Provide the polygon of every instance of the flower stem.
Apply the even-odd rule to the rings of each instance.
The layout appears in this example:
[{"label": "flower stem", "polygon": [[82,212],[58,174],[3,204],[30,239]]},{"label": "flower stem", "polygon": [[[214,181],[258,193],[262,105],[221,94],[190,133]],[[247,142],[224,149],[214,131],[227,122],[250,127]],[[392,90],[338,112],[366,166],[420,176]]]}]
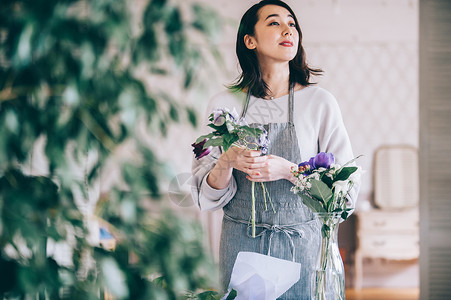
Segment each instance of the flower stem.
[{"label": "flower stem", "polygon": [[256,235],[255,224],[255,217],[256,213],[255,206],[255,183],[256,182],[252,181],[252,201],[251,220],[252,232],[252,236],[254,239]]},{"label": "flower stem", "polygon": [[276,212],[273,204],[268,190],[267,190],[265,185],[263,184],[265,183],[261,183],[263,191],[265,202],[265,210],[267,210],[266,203],[266,195],[268,199],[272,209],[275,214]]},{"label": "flower stem", "polygon": [[[330,233],[328,236],[327,234],[322,237],[321,241],[320,262],[320,269],[318,273],[317,274],[317,286],[316,291],[317,293],[315,299],[326,299],[326,271],[328,259],[328,255],[330,240]],[[324,224],[322,230],[322,232],[326,225],[327,226],[328,225]]]},{"label": "flower stem", "polygon": [[261,186],[263,191],[263,195],[265,208],[265,211],[267,211],[267,205],[266,194],[266,190],[265,186],[263,182],[261,182]]}]

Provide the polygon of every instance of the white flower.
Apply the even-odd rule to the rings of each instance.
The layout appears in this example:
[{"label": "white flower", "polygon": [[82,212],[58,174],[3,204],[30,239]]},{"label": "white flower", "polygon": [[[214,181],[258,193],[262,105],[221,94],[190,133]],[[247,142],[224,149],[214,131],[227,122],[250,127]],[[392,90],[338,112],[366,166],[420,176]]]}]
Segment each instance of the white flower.
[{"label": "white flower", "polygon": [[229,120],[226,121],[226,126],[229,133],[232,133],[234,131],[235,127],[234,128],[234,123]]},{"label": "white flower", "polygon": [[236,122],[238,121],[239,117],[237,112],[235,108],[235,106],[232,111],[231,110],[230,114],[235,121]]},{"label": "white flower", "polygon": [[338,170],[342,167],[338,164],[331,164],[330,168],[326,174],[326,176],[332,179],[333,179],[333,177],[337,171]]},{"label": "white flower", "polygon": [[220,107],[212,111],[213,119],[213,124],[217,126],[219,126],[223,125],[226,119],[225,118],[226,114],[227,115],[228,110],[229,109]]},{"label": "white flower", "polygon": [[238,123],[238,125],[243,126],[248,126],[248,125],[247,121],[243,118],[241,118]]},{"label": "white flower", "polygon": [[312,173],[311,175],[307,176],[312,179],[319,180],[320,180],[320,174],[316,172]]},{"label": "white flower", "polygon": [[326,168],[322,167],[321,167],[316,170],[316,171],[320,173],[324,172],[325,170],[326,172]]},{"label": "white flower", "polygon": [[333,183],[332,185],[334,189],[336,194],[340,195],[341,194],[346,194],[348,191],[350,183],[349,180],[341,181],[341,180]]},{"label": "white flower", "polygon": [[222,116],[220,116],[217,118],[213,120],[213,124],[217,126],[222,126],[224,123],[226,119],[225,120],[224,116],[220,115]]},{"label": "white flower", "polygon": [[331,164],[330,169],[330,171],[334,173],[341,168],[341,165],[339,164]]}]

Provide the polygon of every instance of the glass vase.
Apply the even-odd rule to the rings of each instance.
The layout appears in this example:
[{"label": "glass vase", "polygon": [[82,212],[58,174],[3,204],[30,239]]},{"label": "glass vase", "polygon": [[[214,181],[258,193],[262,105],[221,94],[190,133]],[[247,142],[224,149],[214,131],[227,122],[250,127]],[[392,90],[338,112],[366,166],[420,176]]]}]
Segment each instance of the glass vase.
[{"label": "glass vase", "polygon": [[332,300],[345,299],[345,277],[343,261],[339,252],[338,241],[338,229],[341,218],[341,213],[315,213],[321,224],[321,245],[319,254],[316,263],[314,272],[312,278],[312,299],[317,300]]}]

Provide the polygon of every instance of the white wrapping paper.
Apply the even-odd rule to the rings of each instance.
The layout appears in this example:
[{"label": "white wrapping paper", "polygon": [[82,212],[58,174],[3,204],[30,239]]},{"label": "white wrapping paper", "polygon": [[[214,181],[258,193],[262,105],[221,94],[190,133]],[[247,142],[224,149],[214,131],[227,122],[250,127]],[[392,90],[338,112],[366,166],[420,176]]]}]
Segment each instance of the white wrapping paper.
[{"label": "white wrapping paper", "polygon": [[229,285],[229,290],[234,289],[237,291],[237,295],[236,300],[274,300],[279,297],[300,279],[300,272],[301,264],[286,260],[275,258],[270,256],[252,252],[239,252],[232,271],[230,284]]}]

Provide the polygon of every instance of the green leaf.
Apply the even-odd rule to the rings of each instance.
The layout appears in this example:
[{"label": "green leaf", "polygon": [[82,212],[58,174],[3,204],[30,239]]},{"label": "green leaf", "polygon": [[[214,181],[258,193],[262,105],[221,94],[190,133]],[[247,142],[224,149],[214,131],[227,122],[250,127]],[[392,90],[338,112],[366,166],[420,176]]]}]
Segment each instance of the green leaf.
[{"label": "green leaf", "polygon": [[332,188],[333,180],[329,177],[324,174],[321,178],[321,181],[325,183],[331,190]]},{"label": "green leaf", "polygon": [[187,67],[185,70],[185,76],[184,85],[184,89],[188,89],[192,83],[195,73],[195,68],[191,67]]},{"label": "green leaf", "polygon": [[228,134],[228,130],[226,124],[224,123],[223,125],[219,126],[217,126],[213,124],[210,124],[206,125],[214,129],[218,132],[218,135],[221,135]]},{"label": "green leaf", "polygon": [[227,151],[230,146],[235,142],[238,141],[239,137],[235,134],[225,134],[227,135],[223,135],[224,142],[222,146],[223,146],[225,151]]},{"label": "green leaf", "polygon": [[180,121],[179,120],[179,117],[177,108],[173,105],[171,105],[170,108],[169,114],[172,120],[176,122]]},{"label": "green leaf", "polygon": [[188,117],[188,119],[191,125],[195,127],[197,126],[197,118],[196,113],[192,110],[194,109],[188,108],[186,110]]},{"label": "green leaf", "polygon": [[353,166],[354,167],[342,167],[339,173],[336,175],[335,180],[336,181],[344,181],[348,179],[351,174],[355,172],[358,168]]},{"label": "green leaf", "polygon": [[303,193],[298,193],[298,194],[302,199],[303,203],[314,212],[326,212],[326,211],[318,200],[316,200],[307,195]]},{"label": "green leaf", "polygon": [[222,146],[223,144],[223,139],[222,137],[218,137],[218,138],[211,139],[207,140],[207,141],[204,145],[204,149],[210,146]]},{"label": "green leaf", "polygon": [[343,211],[341,214],[341,218],[344,220],[347,220],[348,214],[348,212],[347,211]]},{"label": "green leaf", "polygon": [[163,288],[167,288],[167,283],[164,277],[165,276],[161,276],[156,278],[151,282]]},{"label": "green leaf", "polygon": [[322,237],[325,238],[330,238],[331,232],[329,231],[331,231],[329,226],[325,224],[324,223],[321,230],[322,234]]},{"label": "green leaf", "polygon": [[246,126],[241,127],[241,128],[244,134],[250,135],[254,137],[257,137],[263,133],[263,130],[262,130],[258,128],[254,128],[247,126]]},{"label": "green leaf", "polygon": [[226,299],[227,300],[232,300],[236,298],[237,296],[237,291],[233,289],[232,289]]},{"label": "green leaf", "polygon": [[197,296],[199,300],[218,300],[220,299],[220,295],[215,291],[207,291],[199,294]]},{"label": "green leaf", "polygon": [[333,196],[332,191],[325,183],[319,180],[311,180],[311,185],[310,194],[315,198],[321,199],[327,204],[332,197]]},{"label": "green leaf", "polygon": [[[196,141],[196,143],[200,143],[201,142],[205,139],[209,139],[214,136],[214,133],[208,133],[210,134],[200,136]],[[205,149],[205,144],[204,147]]]}]

